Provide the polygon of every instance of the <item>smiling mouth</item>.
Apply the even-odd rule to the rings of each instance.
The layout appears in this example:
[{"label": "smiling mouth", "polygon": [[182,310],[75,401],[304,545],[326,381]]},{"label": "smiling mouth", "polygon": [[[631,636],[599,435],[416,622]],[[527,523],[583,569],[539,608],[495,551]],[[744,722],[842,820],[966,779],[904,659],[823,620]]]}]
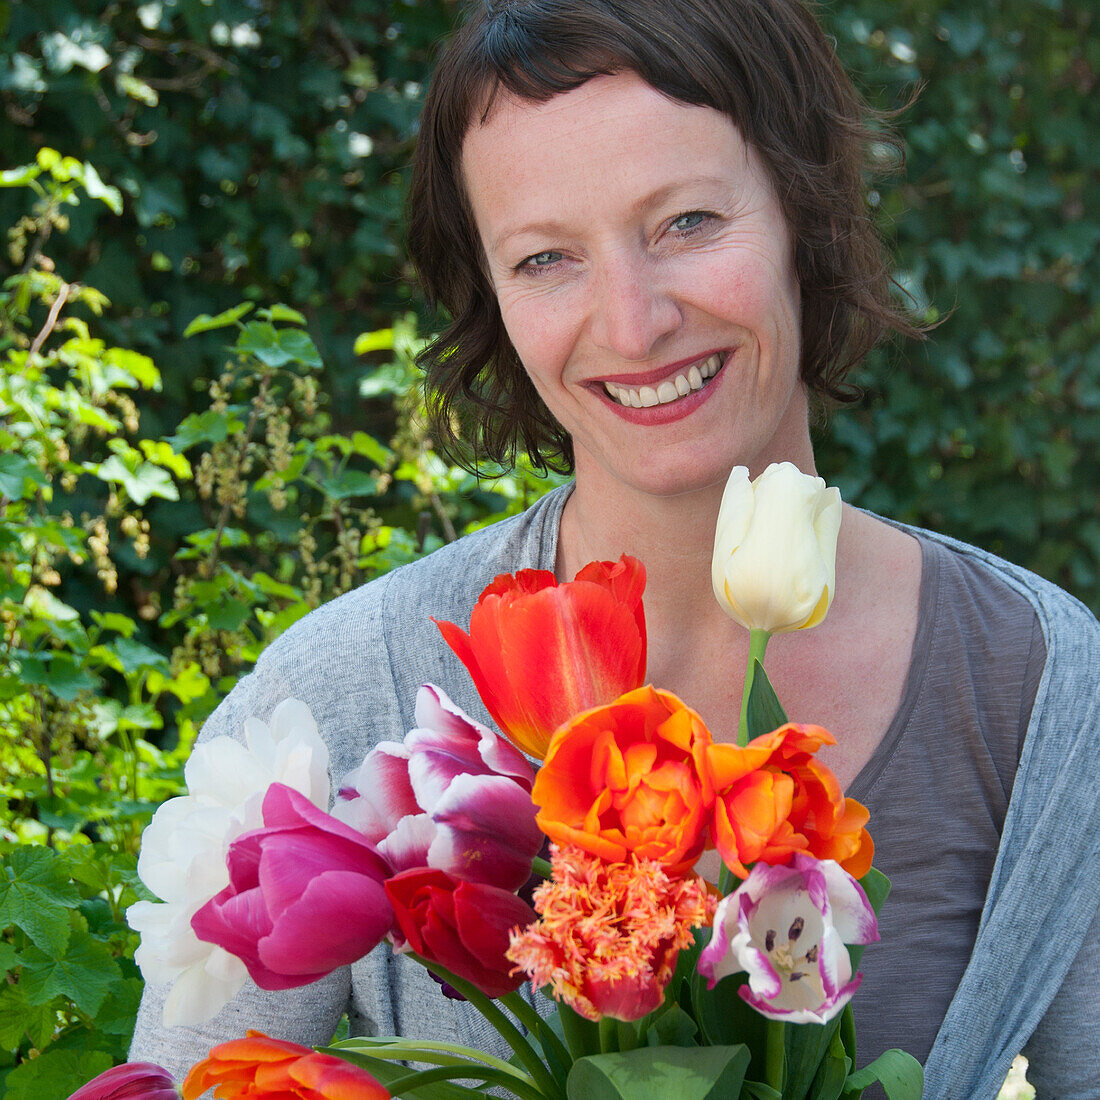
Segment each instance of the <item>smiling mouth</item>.
[{"label": "smiling mouth", "polygon": [[631,387],[609,382],[603,383],[606,392],[617,403],[626,407],[639,408],[670,404],[696,391],[703,389],[718,372],[722,365],[722,356],[716,353],[656,386]]}]

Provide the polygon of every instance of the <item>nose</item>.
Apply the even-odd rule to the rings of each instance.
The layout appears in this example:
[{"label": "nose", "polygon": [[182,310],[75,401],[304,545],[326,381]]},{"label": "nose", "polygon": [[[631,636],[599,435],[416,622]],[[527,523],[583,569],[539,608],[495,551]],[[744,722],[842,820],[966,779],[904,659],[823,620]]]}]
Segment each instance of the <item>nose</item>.
[{"label": "nose", "polygon": [[647,257],[618,254],[600,265],[590,309],[590,335],[595,344],[625,360],[641,361],[653,356],[664,337],[678,329],[683,319],[680,305],[673,294],[663,285],[653,264]]}]

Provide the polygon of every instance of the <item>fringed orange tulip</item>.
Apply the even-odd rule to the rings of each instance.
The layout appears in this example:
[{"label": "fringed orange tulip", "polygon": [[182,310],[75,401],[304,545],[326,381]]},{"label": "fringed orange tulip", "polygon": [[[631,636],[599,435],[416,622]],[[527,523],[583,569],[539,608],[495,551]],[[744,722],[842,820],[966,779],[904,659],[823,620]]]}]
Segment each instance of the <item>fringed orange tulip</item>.
[{"label": "fringed orange tulip", "polygon": [[246,1038],[229,1041],[213,1048],[208,1057],[192,1067],[182,1087],[183,1100],[194,1100],[213,1087],[215,1100],[248,1100],[265,1097],[275,1100],[389,1100],[391,1094],[366,1071],[334,1056],[321,1054],[301,1045],[271,1038],[255,1031],[249,1031]]},{"label": "fringed orange tulip", "polygon": [[555,730],[577,713],[611,701],[643,683],[646,663],[646,636],[642,597],[645,584],[645,569],[638,560],[625,555],[616,562],[593,562],[583,568],[572,582],[558,583],[550,571],[528,570],[499,576],[483,591],[472,613],[469,634],[451,622],[435,621],[443,637],[468,670],[485,705],[503,733],[525,752],[541,760]]},{"label": "fringed orange tulip", "polygon": [[700,717],[673,694],[646,686],[624,694],[614,702],[580,714],[556,733],[532,789],[532,800],[540,809],[536,821],[545,834],[558,845],[575,845],[610,862],[623,862],[629,854],[663,864],[672,875],[688,872],[703,850],[713,793],[707,779],[705,756],[712,739]]},{"label": "fringed orange tulip", "polygon": [[872,863],[873,843],[865,827],[870,813],[857,801],[844,797],[838,781],[829,768],[813,759],[821,745],[836,743],[830,732],[820,727],[789,723],[744,745],[712,744],[706,752],[706,766],[716,794],[713,815],[713,838],[725,864],[743,879],[749,874],[746,865],[760,860],[770,864],[785,864],[796,851],[824,860],[833,859],[856,879],[866,873]]},{"label": "fringed orange tulip", "polygon": [[626,862],[608,863],[577,848],[552,848],[552,879],[541,884],[533,895],[541,920],[513,933],[508,955],[532,980],[533,988],[549,985],[554,995],[591,1021],[606,1016],[635,1021],[660,1006],[680,950],[693,943],[693,928],[711,924],[717,903],[699,876],[673,877],[657,862],[632,858]]}]

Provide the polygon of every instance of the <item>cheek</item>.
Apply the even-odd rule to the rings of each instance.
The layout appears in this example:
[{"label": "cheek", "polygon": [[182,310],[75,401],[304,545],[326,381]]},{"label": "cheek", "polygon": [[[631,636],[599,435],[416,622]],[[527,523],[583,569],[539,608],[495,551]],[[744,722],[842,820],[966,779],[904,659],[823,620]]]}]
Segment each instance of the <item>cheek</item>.
[{"label": "cheek", "polygon": [[539,389],[544,381],[560,374],[576,342],[577,320],[571,305],[560,296],[546,296],[531,294],[500,295],[499,302],[501,316],[510,340],[527,372]]}]

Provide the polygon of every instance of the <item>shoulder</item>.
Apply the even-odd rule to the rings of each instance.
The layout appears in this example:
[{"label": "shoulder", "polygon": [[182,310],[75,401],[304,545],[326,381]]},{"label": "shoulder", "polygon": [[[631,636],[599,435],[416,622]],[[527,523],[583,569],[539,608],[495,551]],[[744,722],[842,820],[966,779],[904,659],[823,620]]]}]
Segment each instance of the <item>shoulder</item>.
[{"label": "shoulder", "polygon": [[983,549],[935,532],[912,527],[906,528],[931,550],[949,574],[949,582],[956,590],[964,589],[973,595],[976,604],[984,605],[987,611],[994,611],[998,603],[1009,611],[1025,608],[1035,615],[1051,658],[1067,659],[1066,649],[1081,650],[1081,656],[1090,660],[1100,659],[1100,624],[1093,613],[1080,601],[1055,584],[1026,569]]},{"label": "shoulder", "polygon": [[246,717],[265,719],[282,699],[297,698],[308,704],[333,755],[333,771],[338,776],[358,762],[365,748],[381,739],[401,737],[412,721],[416,691],[425,681],[440,684],[461,708],[483,721],[487,717],[459,662],[443,642],[432,619],[455,621],[465,627],[477,596],[497,574],[530,567],[553,567],[558,521],[568,489],[548,494],[524,513],[472,533],[420,559],[372,581],[311,612],[280,635],[264,650],[253,671],[236,686],[203,727],[203,740],[223,732],[238,736]]},{"label": "shoulder", "polygon": [[525,512],[473,532],[416,561],[403,566],[329,602],[298,621],[268,647],[261,661],[267,663],[298,657],[316,647],[338,646],[342,649],[361,649],[436,631],[430,619],[467,617],[482,589],[498,574],[525,568],[551,568],[556,547],[557,525],[567,492],[561,488],[540,499]]}]

